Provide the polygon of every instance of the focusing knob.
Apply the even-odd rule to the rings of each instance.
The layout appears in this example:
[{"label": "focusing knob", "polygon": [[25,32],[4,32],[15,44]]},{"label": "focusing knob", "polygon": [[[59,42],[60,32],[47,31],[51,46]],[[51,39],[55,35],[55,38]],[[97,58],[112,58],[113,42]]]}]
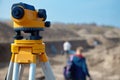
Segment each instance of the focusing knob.
[{"label": "focusing knob", "polygon": [[22,8],[18,6],[14,7],[12,9],[12,17],[17,18],[15,19],[20,19],[24,16],[24,12],[23,8]]},{"label": "focusing knob", "polygon": [[51,24],[50,21],[46,21],[45,23],[45,27],[50,27]]},{"label": "focusing knob", "polygon": [[38,16],[39,18],[43,18],[43,21],[45,21],[47,17],[46,12],[46,10],[44,9],[39,9],[38,12]]}]

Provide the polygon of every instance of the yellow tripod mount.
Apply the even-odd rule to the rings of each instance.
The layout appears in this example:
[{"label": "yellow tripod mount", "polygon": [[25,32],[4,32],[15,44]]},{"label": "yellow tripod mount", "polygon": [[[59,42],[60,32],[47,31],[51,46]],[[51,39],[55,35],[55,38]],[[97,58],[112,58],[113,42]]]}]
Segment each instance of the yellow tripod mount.
[{"label": "yellow tripod mount", "polygon": [[14,59],[12,60],[13,62],[22,63],[36,63],[36,60],[37,56],[40,56],[40,61],[45,62],[49,61],[48,60],[48,59],[45,52],[45,44],[41,42],[43,41],[41,40],[15,40],[13,44],[11,44],[11,52],[13,53],[12,57],[13,56],[15,57],[11,59]]}]

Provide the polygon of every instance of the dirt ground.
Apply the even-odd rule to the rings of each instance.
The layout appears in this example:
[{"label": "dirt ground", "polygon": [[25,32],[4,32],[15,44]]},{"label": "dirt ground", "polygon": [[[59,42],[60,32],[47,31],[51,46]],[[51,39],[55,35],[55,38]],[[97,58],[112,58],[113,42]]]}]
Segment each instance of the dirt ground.
[{"label": "dirt ground", "polygon": [[[117,55],[117,51],[119,53],[120,46],[119,46],[116,48],[110,50],[110,54],[109,55],[107,54],[106,53],[106,49],[105,51],[103,46],[100,46],[92,50],[88,50],[90,51],[84,53],[85,58],[86,57],[88,65],[89,71],[93,79],[94,80],[120,80],[120,70],[118,70],[120,66],[119,62],[120,62],[119,60],[118,63],[114,63],[118,61],[113,59],[111,62],[111,58],[112,59],[110,55],[112,55],[113,57],[112,52],[112,51],[116,51],[115,55],[116,53]],[[56,78],[56,80],[64,80],[63,75],[63,67],[65,66],[66,62],[66,56],[64,55],[58,55],[50,57],[49,58],[50,62],[52,67],[52,69]],[[9,63],[0,63],[0,80],[4,80],[5,76],[7,72],[8,66]],[[36,74],[36,80],[40,80],[41,79],[37,79],[45,74],[42,73],[42,71],[39,63],[37,63]],[[22,80],[27,80],[28,78],[29,69],[28,64],[26,67],[25,65],[25,69],[24,71]],[[115,64],[112,64],[113,63]],[[114,66],[115,65],[117,66]]]}]

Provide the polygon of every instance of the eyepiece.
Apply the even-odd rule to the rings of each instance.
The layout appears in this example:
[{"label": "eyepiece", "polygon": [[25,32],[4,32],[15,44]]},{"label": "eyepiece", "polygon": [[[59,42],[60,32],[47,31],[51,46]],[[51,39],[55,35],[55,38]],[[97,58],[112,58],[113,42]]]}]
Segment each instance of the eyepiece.
[{"label": "eyepiece", "polygon": [[13,17],[17,19],[21,19],[24,15],[24,9],[18,6],[14,6],[12,9],[12,13],[11,11],[12,17]]},{"label": "eyepiece", "polygon": [[44,9],[39,9],[38,12],[38,16],[39,18],[43,18],[43,21],[45,21],[47,17],[46,12],[46,10]]}]

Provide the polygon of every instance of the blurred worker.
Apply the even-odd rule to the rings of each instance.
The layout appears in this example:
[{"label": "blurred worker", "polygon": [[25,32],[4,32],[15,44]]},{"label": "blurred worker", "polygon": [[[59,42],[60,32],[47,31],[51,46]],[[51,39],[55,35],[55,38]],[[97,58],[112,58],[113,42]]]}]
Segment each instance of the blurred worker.
[{"label": "blurred worker", "polygon": [[67,41],[66,40],[63,44],[63,50],[64,50],[63,54],[66,54],[67,58],[68,58],[70,50],[71,50],[71,43]]},{"label": "blurred worker", "polygon": [[93,43],[93,47],[97,47],[99,44],[98,40],[94,39]]},{"label": "blurred worker", "polygon": [[57,50],[55,46],[56,45],[51,44],[50,46],[52,46],[50,48],[53,55],[56,55],[57,54]]},{"label": "blurred worker", "polygon": [[79,47],[81,48],[77,48],[76,51],[76,53],[72,55],[71,55],[67,65],[64,69],[64,76],[66,80],[86,80],[87,75],[89,78],[89,80],[93,80],[92,79],[89,73],[86,62],[85,58],[82,54],[83,48]]}]

